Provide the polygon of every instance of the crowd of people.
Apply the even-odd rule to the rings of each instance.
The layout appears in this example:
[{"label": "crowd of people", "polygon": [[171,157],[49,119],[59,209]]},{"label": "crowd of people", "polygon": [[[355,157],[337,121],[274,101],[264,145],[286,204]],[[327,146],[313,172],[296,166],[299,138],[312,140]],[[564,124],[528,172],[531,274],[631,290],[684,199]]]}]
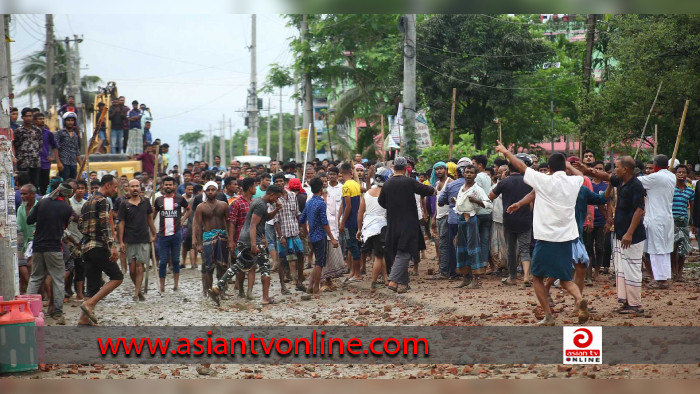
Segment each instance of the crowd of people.
[{"label": "crowd of people", "polygon": [[[268,164],[253,165],[233,160],[229,163],[194,161],[181,170],[167,163],[167,145],[146,141],[137,119],[138,102],[125,115],[129,122],[127,152],[143,162],[143,171],[131,178],[91,173],[83,180],[74,170],[79,150],[60,150],[76,131],[69,115],[47,151],[62,165],[61,174],[44,187],[41,137],[41,115],[27,109],[22,110],[23,125],[17,128],[15,138],[18,192],[22,202],[17,217],[21,241],[20,274],[23,292],[44,294],[51,299],[49,313],[61,323],[64,298],[82,299],[80,325],[98,325],[97,303],[121,285],[127,271],[133,283],[133,302],[144,301],[144,277],[151,261],[158,267],[158,292],[178,291],[181,268],[201,269],[202,296],[219,304],[230,286],[240,297],[252,300],[257,274],[261,277],[263,306],[277,302],[270,290],[274,272],[282,295],[295,291],[307,300],[350,283],[369,280],[371,293],[383,288],[400,294],[410,291],[411,276],[420,275],[419,263],[427,259],[426,241],[434,243],[438,270],[427,270],[431,280],[455,280],[455,287],[468,291],[480,288],[486,275],[502,276],[501,286],[532,286],[545,316],[540,325],[555,325],[549,293],[551,286],[561,287],[573,297],[580,323],[588,321],[589,309],[584,293],[596,277],[612,274],[620,305],[616,313],[644,316],[640,292],[646,277],[653,288],[668,289],[673,281],[683,281],[684,258],[691,252],[690,239],[698,219],[700,205],[692,169],[660,155],[646,165],[625,155],[606,165],[587,149],[581,159],[554,152],[542,164],[534,154],[515,154],[499,143],[495,148],[498,159],[481,155],[432,163],[427,172],[417,173],[415,160],[401,156],[385,161],[367,160],[358,155],[347,161],[318,160],[302,163],[272,161]],[[112,150],[123,147],[112,128]],[[145,151],[130,149],[132,136]],[[165,290],[170,274],[172,286]]]}]

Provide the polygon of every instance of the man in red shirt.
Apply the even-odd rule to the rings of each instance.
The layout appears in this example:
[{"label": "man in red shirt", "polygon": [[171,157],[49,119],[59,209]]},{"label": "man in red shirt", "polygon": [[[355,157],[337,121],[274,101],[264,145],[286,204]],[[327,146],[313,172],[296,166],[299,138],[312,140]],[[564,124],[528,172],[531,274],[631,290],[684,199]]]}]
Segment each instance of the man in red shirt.
[{"label": "man in red shirt", "polygon": [[[248,212],[250,203],[255,190],[255,178],[245,178],[240,181],[241,191],[239,197],[234,200],[229,206],[228,227],[228,247],[231,252],[236,249],[237,243]],[[252,289],[255,279],[255,265],[248,272],[248,282],[247,293],[244,293],[243,287],[243,283],[245,275],[243,271],[238,272],[236,277],[239,293],[239,297],[245,297],[252,301]]]}]

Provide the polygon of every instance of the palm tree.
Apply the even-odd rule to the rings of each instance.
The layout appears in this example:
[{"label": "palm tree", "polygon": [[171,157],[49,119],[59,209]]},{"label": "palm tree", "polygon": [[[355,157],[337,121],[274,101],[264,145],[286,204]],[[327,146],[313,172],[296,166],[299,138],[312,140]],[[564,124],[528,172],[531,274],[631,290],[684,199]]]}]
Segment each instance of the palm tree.
[{"label": "palm tree", "polygon": [[[25,57],[17,78],[18,82],[29,86],[17,95],[20,97],[25,96],[36,96],[40,102],[39,106],[43,111],[44,107],[44,101],[43,99],[46,95],[45,87],[46,83],[46,52],[42,50],[33,53]],[[55,47],[55,72],[53,78],[54,90],[54,96],[61,102],[65,102],[68,82],[67,65],[68,60],[65,51],[64,45],[60,42],[56,42]],[[94,99],[94,93],[89,92],[96,88],[98,83],[102,82],[101,78],[97,76],[86,75],[81,77],[81,98],[83,103],[91,103]],[[47,103],[46,108],[57,103]]]}]

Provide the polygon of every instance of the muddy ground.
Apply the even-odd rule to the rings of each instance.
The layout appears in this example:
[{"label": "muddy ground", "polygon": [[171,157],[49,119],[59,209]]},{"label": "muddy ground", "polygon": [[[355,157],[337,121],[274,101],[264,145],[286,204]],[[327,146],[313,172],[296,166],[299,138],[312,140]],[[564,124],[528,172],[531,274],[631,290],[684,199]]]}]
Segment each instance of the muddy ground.
[{"label": "muddy ground", "polygon": [[[230,295],[217,307],[201,297],[200,272],[188,268],[181,270],[180,291],[173,291],[169,275],[164,295],[155,292],[152,276],[150,291],[145,302],[132,302],[133,286],[128,276],[118,289],[98,305],[97,312],[102,326],[129,326],[268,325],[407,325],[530,326],[542,317],[532,289],[502,285],[498,276],[486,276],[482,289],[468,290],[456,289],[457,281],[431,280],[428,271],[437,271],[438,263],[433,259],[434,249],[430,246],[425,260],[419,266],[419,276],[411,278],[411,290],[405,294],[396,294],[382,287],[373,295],[369,290],[369,276],[365,275],[365,281],[342,286],[339,279],[337,289],[307,301],[301,301],[302,293],[292,291],[292,295],[280,296],[277,275],[273,274],[271,293],[277,301],[276,305],[261,306],[261,282],[256,281],[253,302]],[[105,364],[101,365],[47,365],[43,371],[10,375],[15,378],[44,379],[48,378],[73,379],[195,378],[199,377],[230,378],[469,378],[526,379],[557,377],[607,379],[632,378],[700,378],[700,365],[623,365],[579,366],[520,364],[512,365],[368,365],[364,364],[310,365],[293,364],[281,365],[213,365],[209,368],[195,365],[169,365]],[[700,313],[700,268],[696,262],[686,268],[686,281],[672,284],[669,290],[642,290],[645,317],[623,316],[612,312],[617,305],[613,280],[607,275],[598,275],[593,286],[585,288],[585,295],[590,301],[593,324],[605,326],[698,325]],[[575,323],[572,298],[559,289],[552,289],[558,325]],[[78,301],[73,297],[64,307],[67,324],[76,324],[80,311]],[[52,326],[56,322],[47,317],[47,323]]]}]

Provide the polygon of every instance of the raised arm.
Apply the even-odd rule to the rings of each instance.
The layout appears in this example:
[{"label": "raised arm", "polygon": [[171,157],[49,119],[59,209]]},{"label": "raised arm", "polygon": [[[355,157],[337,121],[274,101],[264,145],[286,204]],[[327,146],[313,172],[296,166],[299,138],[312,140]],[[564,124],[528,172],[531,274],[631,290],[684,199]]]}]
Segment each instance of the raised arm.
[{"label": "raised arm", "polygon": [[527,166],[524,162],[520,160],[511,152],[504,146],[503,146],[501,142],[497,140],[497,144],[495,148],[496,152],[504,154],[508,160],[519,173],[525,174]]}]

